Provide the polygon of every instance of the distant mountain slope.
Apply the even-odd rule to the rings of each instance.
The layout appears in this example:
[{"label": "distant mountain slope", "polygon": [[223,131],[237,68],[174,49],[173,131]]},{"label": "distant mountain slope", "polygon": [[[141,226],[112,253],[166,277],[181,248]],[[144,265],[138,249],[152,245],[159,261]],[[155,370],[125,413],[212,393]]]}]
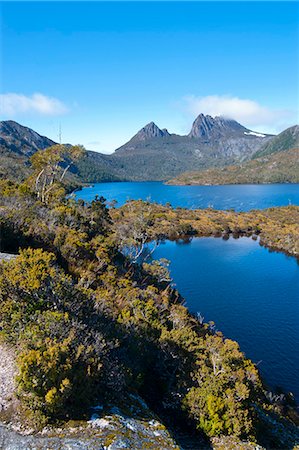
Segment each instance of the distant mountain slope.
[{"label": "distant mountain slope", "polygon": [[[52,140],[39,134],[30,128],[23,126],[13,121],[2,121],[0,124],[0,178],[7,178],[20,181],[29,176],[31,171],[30,158],[37,150],[42,150],[57,143]],[[71,168],[74,176],[70,177],[73,183],[84,181],[90,182],[103,181],[111,181],[118,180],[117,175],[114,175],[114,170],[111,164],[110,168],[109,156],[94,152],[88,152],[87,156],[76,165]],[[91,180],[88,178],[92,172]]]},{"label": "distant mountain slope", "polygon": [[76,173],[84,183],[93,183],[109,181],[124,181],[129,179],[121,172],[123,172],[121,168],[114,159],[109,155],[103,154],[96,152],[92,151],[88,151],[85,157],[76,163],[74,169]]},{"label": "distant mountain slope", "polygon": [[243,164],[219,168],[212,168],[201,171],[187,172],[169,181],[167,184],[180,185],[207,185],[230,184],[252,184],[275,183],[299,183],[299,149],[291,149],[248,161]]},{"label": "distant mountain slope", "polygon": [[13,121],[2,121],[0,124],[0,151],[12,152],[21,155],[30,156],[36,151],[40,149],[44,149],[54,144],[54,141],[46,137],[40,135],[32,129],[23,126]]},{"label": "distant mountain slope", "polygon": [[0,148],[0,178],[6,178],[14,181],[21,181],[28,177],[30,173],[30,169],[29,162],[28,158],[22,155],[19,155],[15,153],[9,154],[5,152]]},{"label": "distant mountain slope", "polygon": [[13,121],[2,121],[0,124],[0,178],[6,177],[10,179],[20,181],[30,175],[30,167],[29,158],[39,149],[44,149],[54,144],[54,142],[46,137],[40,135],[36,132]]},{"label": "distant mountain slope", "polygon": [[263,156],[265,156],[277,152],[288,150],[294,148],[299,148],[299,125],[295,125],[285,130],[273,138],[259,149],[253,156],[253,158],[257,158]]},{"label": "distant mountain slope", "polygon": [[[166,129],[160,129],[153,121],[141,129],[131,140],[109,155],[88,151],[86,156],[73,167],[73,171],[83,182],[91,182],[129,180],[143,181],[148,180],[165,180],[176,176],[186,171],[231,165],[250,159],[252,155],[273,137],[249,130],[234,120],[200,114],[193,123],[190,133],[184,136],[169,133]],[[30,129],[12,121],[0,122],[0,156],[2,163],[2,169],[0,173],[2,177],[7,173],[14,177],[14,172],[17,167],[17,176],[20,180],[30,172],[30,156],[38,149],[43,149],[55,143],[54,141],[42,136]]]}]

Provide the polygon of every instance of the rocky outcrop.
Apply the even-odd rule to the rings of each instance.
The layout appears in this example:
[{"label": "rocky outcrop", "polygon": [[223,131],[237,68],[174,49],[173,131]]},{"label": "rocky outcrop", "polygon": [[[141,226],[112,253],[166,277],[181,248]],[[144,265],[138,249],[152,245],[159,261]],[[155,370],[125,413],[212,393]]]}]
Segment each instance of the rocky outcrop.
[{"label": "rocky outcrop", "polygon": [[16,256],[15,254],[5,253],[0,252],[0,262],[3,261],[9,261],[15,258]]},{"label": "rocky outcrop", "polygon": [[112,407],[104,412],[102,406],[96,406],[91,413],[91,418],[87,421],[71,421],[60,428],[46,428],[36,434],[29,430],[22,430],[21,426],[11,424],[7,425],[0,424],[0,450],[79,450],[92,450],[145,449],[179,450],[178,446],[164,425],[156,418],[143,401],[139,397],[134,395],[131,404],[126,407],[126,412],[116,407]]},{"label": "rocky outcrop", "polygon": [[0,347],[0,450],[7,450],[92,450],[141,449],[145,448],[167,450],[180,449],[167,429],[151,411],[141,398],[132,394],[124,408],[112,407],[103,409],[100,405],[91,409],[89,421],[71,421],[60,428],[45,428],[38,433],[25,427],[22,421],[22,412],[17,413],[19,405],[15,395],[16,388],[15,379],[17,372],[14,350],[1,342]]}]

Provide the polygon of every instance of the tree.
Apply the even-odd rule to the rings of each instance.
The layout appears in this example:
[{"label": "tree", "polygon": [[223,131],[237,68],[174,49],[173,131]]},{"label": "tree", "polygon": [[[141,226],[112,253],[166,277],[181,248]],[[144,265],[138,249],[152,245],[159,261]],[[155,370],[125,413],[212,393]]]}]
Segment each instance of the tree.
[{"label": "tree", "polygon": [[[147,259],[154,251],[159,243],[159,239],[152,238],[151,233],[151,228],[154,223],[153,218],[154,209],[152,204],[148,202],[142,204],[136,215],[135,206],[135,202],[130,202],[125,205],[128,212],[128,214],[125,221],[117,224],[116,236],[120,250],[130,258],[135,264],[142,255],[144,260]],[[154,243],[153,248],[148,250],[146,255],[143,254],[147,243],[152,241]]]},{"label": "tree", "polygon": [[223,340],[222,336],[209,334],[202,339],[198,350],[197,369],[193,373],[194,386],[188,391],[183,401],[183,407],[196,422],[198,428],[202,429],[209,436],[224,434],[239,436],[251,436],[253,432],[253,423],[255,415],[253,405],[260,387],[260,381],[256,367],[241,353],[237,343],[228,339]]},{"label": "tree", "polygon": [[75,146],[67,146],[58,144],[50,147],[44,150],[41,150],[35,153],[31,158],[32,165],[35,170],[34,179],[34,188],[38,198],[44,203],[47,203],[54,189],[60,187],[63,180],[67,172],[74,162],[83,156],[85,151],[84,147],[79,145]]}]

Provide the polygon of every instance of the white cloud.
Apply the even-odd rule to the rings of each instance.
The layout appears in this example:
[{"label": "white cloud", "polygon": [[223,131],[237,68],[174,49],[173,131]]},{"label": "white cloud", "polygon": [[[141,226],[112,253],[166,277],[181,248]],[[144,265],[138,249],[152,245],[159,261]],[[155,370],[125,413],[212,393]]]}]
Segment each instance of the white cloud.
[{"label": "white cloud", "polygon": [[36,113],[36,114],[52,116],[64,114],[68,112],[68,108],[59,100],[55,98],[46,96],[40,93],[35,93],[31,96],[27,96],[23,94],[11,93],[4,94],[0,94],[0,114],[11,117],[24,113]]},{"label": "white cloud", "polygon": [[236,120],[243,125],[256,129],[264,129],[264,131],[276,131],[281,128],[294,124],[296,120],[292,111],[280,109],[271,109],[253,100],[240,98],[227,95],[222,96],[216,95],[201,97],[191,95],[183,98],[184,106],[185,110],[195,116],[201,113],[213,116],[222,116]]}]

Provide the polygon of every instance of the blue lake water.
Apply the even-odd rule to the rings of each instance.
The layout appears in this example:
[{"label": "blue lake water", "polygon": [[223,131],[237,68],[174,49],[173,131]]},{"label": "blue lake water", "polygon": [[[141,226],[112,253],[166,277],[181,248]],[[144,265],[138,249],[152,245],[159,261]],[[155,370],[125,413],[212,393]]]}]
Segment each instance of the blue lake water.
[{"label": "blue lake water", "polygon": [[[271,252],[248,237],[225,241],[219,238],[194,238],[190,244],[166,242],[156,249],[154,258],[165,257],[171,261],[171,274],[177,287],[186,300],[186,304],[192,312],[201,312],[206,321],[212,320],[225,336],[237,340],[241,348],[259,367],[267,382],[272,386],[278,385],[295,394],[299,402],[299,381],[298,377],[299,359],[299,266],[296,259],[282,254]],[[299,204],[299,185],[241,185],[219,186],[166,186],[159,182],[127,183],[99,183],[76,193],[76,197],[90,202],[96,194],[104,196],[108,201],[117,200],[119,206],[129,199],[149,199],[164,204],[169,202],[174,206],[193,208],[205,208],[211,206],[217,209],[228,209],[233,208],[238,211],[292,204]]]},{"label": "blue lake water", "polygon": [[172,277],[178,289],[186,300],[186,304],[191,311],[201,313],[207,321],[214,321],[218,330],[222,331],[225,336],[237,340],[241,348],[255,363],[259,363],[259,368],[266,380],[272,387],[278,385],[289,391],[293,392],[299,402],[299,381],[298,377],[299,355],[299,265],[296,259],[283,254],[271,252],[261,246],[250,238],[243,237],[238,239],[231,238],[227,241],[220,238],[195,238],[188,244],[168,241],[157,248],[154,253],[155,258],[166,258],[171,261],[170,268]]},{"label": "blue lake water", "polygon": [[292,204],[299,205],[299,184],[246,185],[204,186],[171,186],[165,185],[161,182],[120,182],[118,183],[99,183],[76,192],[76,197],[88,201],[92,200],[96,194],[101,195],[109,201],[117,200],[117,206],[123,205],[127,200],[134,199],[141,199],[145,200],[150,199],[158,203],[164,204],[168,202],[175,207],[179,206],[194,209],[212,207],[216,209],[228,209],[233,208],[237,211],[246,211],[257,208],[265,208],[273,206],[280,206]]}]

